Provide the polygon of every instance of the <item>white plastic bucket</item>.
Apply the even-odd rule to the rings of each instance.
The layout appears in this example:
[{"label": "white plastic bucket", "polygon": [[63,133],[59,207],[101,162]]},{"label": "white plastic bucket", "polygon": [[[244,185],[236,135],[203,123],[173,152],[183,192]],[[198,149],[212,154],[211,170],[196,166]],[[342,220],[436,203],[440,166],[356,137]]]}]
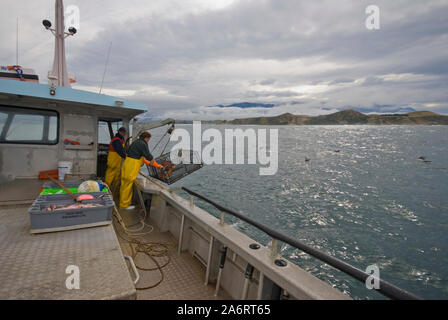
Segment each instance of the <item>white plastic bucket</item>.
[{"label": "white plastic bucket", "polygon": [[65,177],[66,174],[71,174],[72,172],[73,162],[69,161],[59,161],[58,164],[58,179],[61,181],[63,181]]}]

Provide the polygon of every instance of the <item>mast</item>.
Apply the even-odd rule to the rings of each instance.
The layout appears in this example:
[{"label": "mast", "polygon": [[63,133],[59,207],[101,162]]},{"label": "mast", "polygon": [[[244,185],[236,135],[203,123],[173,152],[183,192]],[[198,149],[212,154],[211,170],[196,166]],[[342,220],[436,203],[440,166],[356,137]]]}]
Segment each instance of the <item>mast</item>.
[{"label": "mast", "polygon": [[19,18],[17,15],[16,28],[16,64],[18,67],[19,63],[19,58],[18,60],[19,52],[18,54],[19,46]]},{"label": "mast", "polygon": [[56,0],[55,7],[55,23],[56,27],[54,35],[55,35],[55,49],[53,67],[51,74],[57,78],[57,85],[65,87],[71,87],[69,80],[67,69],[65,51],[65,35],[64,28],[65,30],[64,19],[64,12],[62,0]]},{"label": "mast", "polygon": [[43,20],[43,24],[46,29],[51,31],[55,37],[55,46],[53,68],[48,74],[50,82],[57,86],[67,87],[71,88],[69,77],[67,69],[66,59],[65,52],[65,38],[68,36],[73,35],[77,32],[75,28],[71,27],[68,31],[70,32],[65,32],[64,17],[64,9],[62,0],[55,0],[55,29],[51,28],[51,22],[47,20]]}]

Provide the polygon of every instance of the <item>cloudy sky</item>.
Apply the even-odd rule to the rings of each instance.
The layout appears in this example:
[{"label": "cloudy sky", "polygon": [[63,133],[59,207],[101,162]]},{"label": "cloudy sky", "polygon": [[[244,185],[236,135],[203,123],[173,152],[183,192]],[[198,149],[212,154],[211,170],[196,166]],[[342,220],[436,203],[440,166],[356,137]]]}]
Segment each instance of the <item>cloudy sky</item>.
[{"label": "cloudy sky", "polygon": [[[410,108],[448,114],[448,0],[409,1],[351,0],[200,0],[64,0],[65,7],[76,5],[80,12],[80,24],[77,36],[66,40],[68,70],[78,78],[74,88],[98,92],[110,41],[113,45],[102,92],[144,102],[149,105],[151,116],[156,118],[173,117],[177,119],[227,119],[264,115],[276,115],[286,112],[315,115],[328,113],[347,108],[355,108],[369,112],[393,112]],[[53,59],[53,40],[51,34],[41,26],[42,19],[54,20],[54,0],[2,0],[0,4],[0,65],[15,64],[16,20],[19,16],[19,64],[36,70],[44,83]],[[376,4],[380,10],[380,30],[368,30],[365,25],[367,5]],[[271,108],[220,108],[213,105],[226,105],[240,102],[270,103],[276,105]]]}]

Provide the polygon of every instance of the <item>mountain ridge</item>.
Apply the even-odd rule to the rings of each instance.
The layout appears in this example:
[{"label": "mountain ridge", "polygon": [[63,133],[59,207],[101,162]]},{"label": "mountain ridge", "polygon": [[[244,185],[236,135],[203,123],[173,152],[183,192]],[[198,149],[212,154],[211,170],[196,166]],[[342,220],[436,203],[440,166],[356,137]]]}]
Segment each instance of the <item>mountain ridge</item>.
[{"label": "mountain ridge", "polygon": [[429,111],[418,111],[401,114],[365,114],[355,110],[347,109],[330,114],[317,116],[297,115],[286,113],[277,116],[267,117],[261,117],[245,118],[230,120],[224,120],[204,121],[205,123],[216,124],[269,125],[334,125],[355,124],[378,125],[448,125],[448,116],[442,115]]}]

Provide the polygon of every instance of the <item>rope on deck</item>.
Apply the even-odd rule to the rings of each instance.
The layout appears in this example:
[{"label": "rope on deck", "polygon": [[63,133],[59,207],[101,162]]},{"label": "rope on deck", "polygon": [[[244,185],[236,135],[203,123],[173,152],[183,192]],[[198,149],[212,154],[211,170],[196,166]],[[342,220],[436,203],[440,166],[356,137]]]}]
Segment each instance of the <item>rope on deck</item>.
[{"label": "rope on deck", "polygon": [[[169,264],[171,260],[168,254],[169,251],[174,248],[175,244],[168,242],[161,242],[147,241],[142,238],[142,236],[150,234],[155,228],[145,222],[147,215],[147,211],[142,208],[140,210],[145,212],[139,222],[130,226],[126,226],[121,216],[119,211],[114,202],[114,216],[113,225],[116,232],[119,237],[128,243],[131,251],[131,256],[135,264],[137,269],[144,271],[154,271],[158,270],[160,273],[160,280],[151,285],[142,287],[136,287],[137,290],[145,290],[157,287],[159,285],[164,281],[164,275],[163,268]],[[140,266],[135,262],[135,259],[139,253],[148,257],[155,265],[155,267],[148,268]],[[165,263],[161,264],[157,261],[157,258],[166,258]],[[141,227],[134,229],[129,229],[132,227],[137,225],[141,223]],[[149,231],[141,232],[146,226],[150,228]],[[107,185],[109,194],[113,197],[109,187]],[[119,226],[120,226],[122,231],[121,232]]]}]

